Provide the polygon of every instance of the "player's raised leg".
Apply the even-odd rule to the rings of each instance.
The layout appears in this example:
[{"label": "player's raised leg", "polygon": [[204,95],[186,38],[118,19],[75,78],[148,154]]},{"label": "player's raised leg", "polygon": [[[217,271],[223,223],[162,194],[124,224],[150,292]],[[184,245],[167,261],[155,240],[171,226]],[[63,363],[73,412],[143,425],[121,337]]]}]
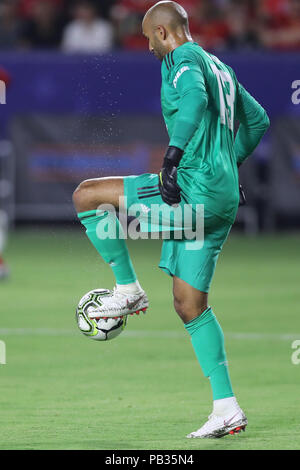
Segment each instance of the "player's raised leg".
[{"label": "player's raised leg", "polygon": [[238,432],[247,425],[247,419],[238,404],[233,392],[228,370],[228,366],[224,344],[224,336],[220,325],[212,310],[208,305],[208,293],[200,291],[177,277],[173,277],[173,283],[174,303],[175,309],[183,321],[186,329],[190,335],[193,347],[203,372],[205,376],[209,378],[212,389],[213,399],[213,411],[208,420],[199,430],[188,435],[187,437],[192,438],[222,437],[227,434]]},{"label": "player's raised leg", "polygon": [[[98,318],[103,317],[108,318],[126,315],[146,310],[148,306],[148,300],[146,295],[139,283],[129,255],[124,236],[122,227],[114,212],[108,209],[102,210],[101,205],[109,205],[113,208],[118,209],[124,195],[124,187],[123,178],[116,177],[114,178],[103,178],[88,180],[81,183],[75,191],[73,195],[73,201],[78,214],[79,219],[86,229],[86,233],[91,242],[102,257],[106,263],[110,265],[114,273],[116,280],[116,286],[112,295],[104,297],[102,307],[90,314],[91,318]],[[106,226],[109,236],[102,237],[99,228],[101,226]]]}]

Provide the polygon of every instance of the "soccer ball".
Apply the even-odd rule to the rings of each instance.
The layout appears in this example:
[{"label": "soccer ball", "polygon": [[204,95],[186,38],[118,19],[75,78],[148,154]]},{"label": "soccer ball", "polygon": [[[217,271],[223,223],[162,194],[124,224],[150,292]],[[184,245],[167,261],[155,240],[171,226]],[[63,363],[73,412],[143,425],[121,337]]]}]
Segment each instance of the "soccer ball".
[{"label": "soccer ball", "polygon": [[127,315],[122,318],[114,319],[113,318],[94,320],[96,319],[90,319],[88,314],[90,310],[102,305],[101,299],[105,296],[111,295],[111,291],[106,289],[95,289],[84,295],[79,302],[76,312],[76,319],[79,330],[86,336],[94,340],[101,341],[105,341],[110,340],[118,336],[125,328],[127,321]]}]

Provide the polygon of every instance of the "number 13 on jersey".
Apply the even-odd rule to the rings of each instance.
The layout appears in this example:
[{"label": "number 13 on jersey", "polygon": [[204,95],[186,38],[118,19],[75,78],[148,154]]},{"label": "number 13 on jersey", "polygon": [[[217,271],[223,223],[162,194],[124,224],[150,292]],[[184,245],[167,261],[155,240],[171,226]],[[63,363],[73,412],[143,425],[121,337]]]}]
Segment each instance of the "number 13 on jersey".
[{"label": "number 13 on jersey", "polygon": [[[233,81],[229,73],[219,69],[215,64],[211,64],[212,71],[213,71],[217,79],[218,83],[220,102],[220,116],[221,124],[228,126],[231,131],[235,130],[234,129],[234,112],[235,94],[235,90],[234,86]],[[226,88],[226,83],[230,84],[229,85],[229,94]]]}]

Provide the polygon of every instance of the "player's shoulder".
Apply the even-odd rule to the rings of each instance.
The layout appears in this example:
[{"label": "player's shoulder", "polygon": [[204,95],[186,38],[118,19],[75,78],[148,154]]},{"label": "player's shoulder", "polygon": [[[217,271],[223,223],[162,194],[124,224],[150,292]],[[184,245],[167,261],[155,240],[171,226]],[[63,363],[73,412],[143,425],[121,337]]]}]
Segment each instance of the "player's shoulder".
[{"label": "player's shoulder", "polygon": [[177,72],[179,66],[201,66],[201,47],[196,43],[190,43],[190,42],[182,45],[172,51],[165,56],[163,60],[163,69],[166,74],[172,75],[172,73]]},{"label": "player's shoulder", "polygon": [[216,64],[219,68],[230,72],[234,77],[235,75],[235,73],[233,69],[227,64],[220,60],[217,56],[202,49],[202,53],[203,59],[208,64]]},{"label": "player's shoulder", "polygon": [[180,46],[175,49],[169,54],[167,55],[170,56],[170,54],[175,65],[182,62],[182,61],[186,61],[197,62],[201,56],[201,47],[196,43],[188,42]]}]

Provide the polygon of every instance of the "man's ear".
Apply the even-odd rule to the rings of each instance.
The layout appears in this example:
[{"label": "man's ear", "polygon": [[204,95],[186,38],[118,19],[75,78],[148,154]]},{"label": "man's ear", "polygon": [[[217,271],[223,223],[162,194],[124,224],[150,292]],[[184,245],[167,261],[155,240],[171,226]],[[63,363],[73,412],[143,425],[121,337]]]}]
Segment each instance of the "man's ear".
[{"label": "man's ear", "polygon": [[164,26],[159,25],[158,27],[157,25],[157,32],[160,37],[161,40],[165,40],[167,36],[167,32]]}]

